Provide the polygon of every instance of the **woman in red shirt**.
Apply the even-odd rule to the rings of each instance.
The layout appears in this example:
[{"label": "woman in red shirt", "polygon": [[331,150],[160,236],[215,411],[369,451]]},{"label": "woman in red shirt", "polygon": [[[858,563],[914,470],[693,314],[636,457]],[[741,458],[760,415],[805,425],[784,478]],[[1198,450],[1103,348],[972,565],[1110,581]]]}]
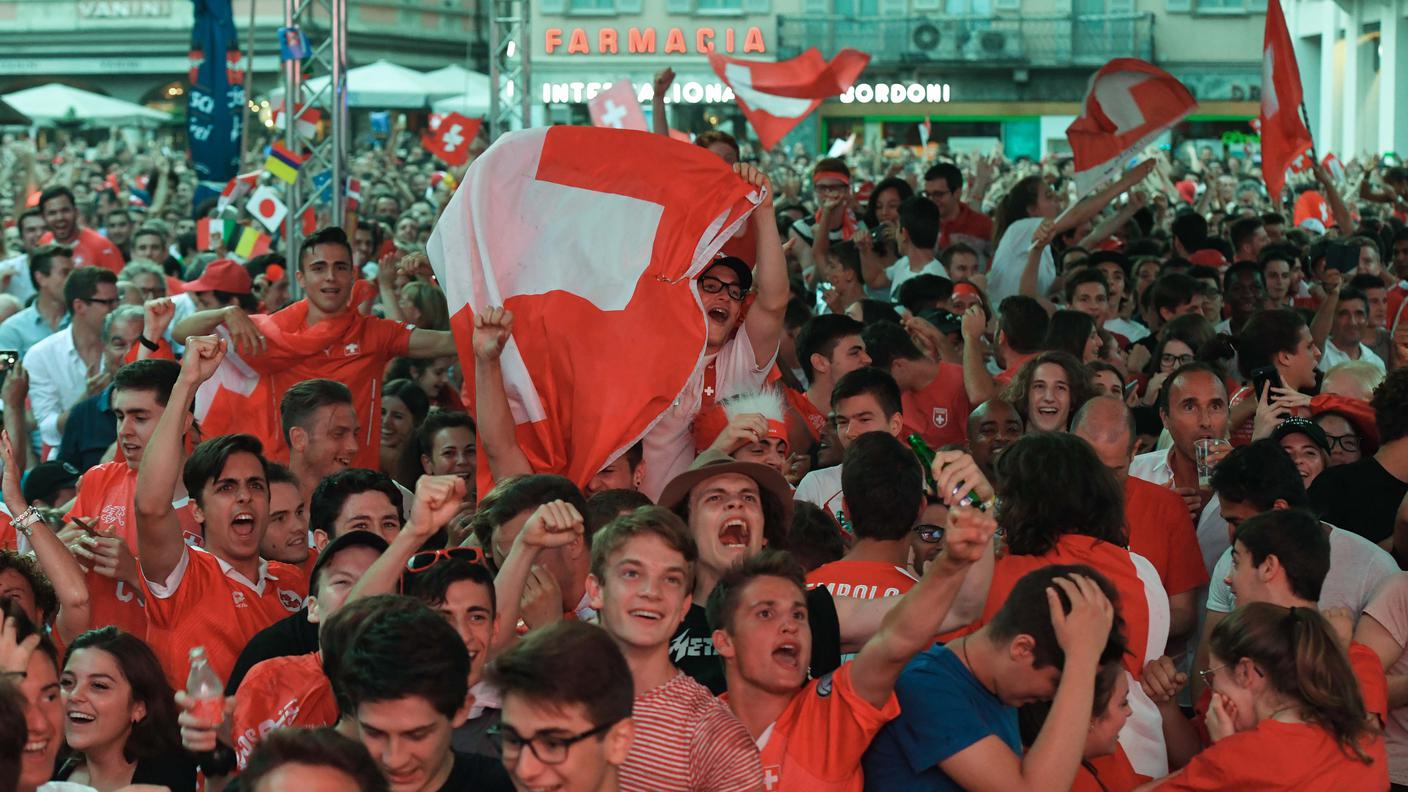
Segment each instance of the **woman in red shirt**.
[{"label": "woman in red shirt", "polygon": [[[1111,663],[1101,667],[1096,677],[1092,715],[1080,766],[1070,792],[1129,792],[1148,777],[1136,774],[1118,743],[1118,736],[1132,712],[1129,702],[1129,679],[1120,663]],[[1050,709],[1050,701],[1022,706],[1018,712],[1024,745],[1030,745],[1038,733]]]},{"label": "woman in red shirt", "polygon": [[1383,736],[1369,718],[1351,665],[1324,618],[1312,608],[1288,608],[1268,603],[1250,603],[1236,610],[1214,629],[1210,641],[1210,667],[1201,672],[1213,691],[1206,724],[1214,743],[1177,772],[1140,790],[1266,790],[1275,789],[1334,792],[1387,789],[1389,785]]}]

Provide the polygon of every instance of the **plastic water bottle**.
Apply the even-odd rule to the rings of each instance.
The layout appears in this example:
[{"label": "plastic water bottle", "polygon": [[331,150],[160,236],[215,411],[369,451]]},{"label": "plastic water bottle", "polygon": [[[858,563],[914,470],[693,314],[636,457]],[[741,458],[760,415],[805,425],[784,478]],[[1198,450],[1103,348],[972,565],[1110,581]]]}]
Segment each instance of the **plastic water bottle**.
[{"label": "plastic water bottle", "polygon": [[186,686],[186,692],[193,702],[192,714],[206,724],[219,725],[224,719],[224,686],[218,676],[210,666],[203,646],[191,647],[189,654],[190,668]]}]

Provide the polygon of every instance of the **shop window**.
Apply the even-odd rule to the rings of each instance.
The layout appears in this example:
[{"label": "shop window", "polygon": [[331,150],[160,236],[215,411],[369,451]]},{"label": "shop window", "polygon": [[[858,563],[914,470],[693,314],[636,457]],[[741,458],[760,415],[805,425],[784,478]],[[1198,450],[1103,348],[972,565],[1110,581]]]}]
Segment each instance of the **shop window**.
[{"label": "shop window", "polygon": [[738,12],[742,12],[742,0],[696,0],[695,6],[697,11],[701,13]]},{"label": "shop window", "polygon": [[611,13],[616,11],[616,0],[569,0],[568,6],[570,12],[601,13]]}]

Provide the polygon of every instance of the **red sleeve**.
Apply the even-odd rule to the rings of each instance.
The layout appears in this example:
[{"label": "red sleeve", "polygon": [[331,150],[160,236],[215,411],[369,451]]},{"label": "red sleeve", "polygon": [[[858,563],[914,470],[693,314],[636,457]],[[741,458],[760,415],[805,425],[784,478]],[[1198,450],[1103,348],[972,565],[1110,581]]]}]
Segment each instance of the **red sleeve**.
[{"label": "red sleeve", "polygon": [[389,357],[400,357],[408,355],[412,328],[401,322],[369,316],[363,326],[363,341],[369,349],[377,350]]},{"label": "red sleeve", "polygon": [[812,775],[828,780],[845,778],[859,769],[862,756],[879,730],[900,713],[898,701],[893,691],[883,707],[878,709],[855,692],[851,676],[853,664],[848,661],[829,677],[823,677],[806,686],[799,695],[801,699],[787,739],[787,753]]},{"label": "red sleeve", "polygon": [[0,514],[0,550],[17,551],[17,533],[14,528],[12,518],[8,515]]},{"label": "red sleeve", "polygon": [[1258,769],[1270,769],[1271,773],[1282,764],[1277,758],[1284,750],[1275,742],[1254,730],[1231,735],[1211,745],[1193,757],[1189,764],[1179,771],[1165,778],[1156,788],[1162,792],[1175,790],[1200,791],[1281,788],[1273,774],[1263,778]]},{"label": "red sleeve", "polygon": [[1167,580],[1163,581],[1167,592],[1172,596],[1202,587],[1210,581],[1191,516],[1181,498],[1171,491],[1161,489],[1159,494],[1169,496],[1159,499],[1159,522],[1165,528],[1168,547]]},{"label": "red sleeve", "polygon": [[1375,652],[1365,645],[1352,641],[1347,651],[1349,660],[1359,684],[1366,711],[1378,717],[1381,722],[1385,721],[1388,710],[1388,696],[1385,670]]},{"label": "red sleeve", "polygon": [[252,667],[236,691],[231,736],[234,741],[238,766],[243,769],[252,753],[261,741],[260,724],[274,716],[278,705],[275,695],[278,686],[269,684],[278,678],[268,660]]},{"label": "red sleeve", "polygon": [[[158,349],[152,352],[148,355],[148,359],[159,359],[176,361],[176,357],[169,343],[164,339],[159,339],[157,342]],[[140,341],[131,345],[124,359],[124,364],[136,362],[138,354],[142,348]]]}]

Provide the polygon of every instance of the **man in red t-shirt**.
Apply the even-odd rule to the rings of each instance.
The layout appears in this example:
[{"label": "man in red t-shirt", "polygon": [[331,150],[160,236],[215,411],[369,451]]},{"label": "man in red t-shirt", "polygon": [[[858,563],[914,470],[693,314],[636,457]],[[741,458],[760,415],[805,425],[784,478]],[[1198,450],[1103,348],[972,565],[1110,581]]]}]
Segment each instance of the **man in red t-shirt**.
[{"label": "man in red t-shirt", "polygon": [[830,413],[831,395],[835,384],[844,374],[872,364],[861,336],[864,326],[856,320],[844,315],[828,314],[809,319],[798,334],[795,343],[798,362],[808,380],[808,387],[799,405],[814,439],[818,439]]},{"label": "man in red t-shirt", "polygon": [[965,445],[967,441],[967,423],[971,407],[965,386],[962,365],[927,358],[904,329],[892,323],[878,322],[867,327],[863,336],[874,365],[891,373],[902,392],[903,413],[907,432],[918,433],[932,449],[947,445]]},{"label": "man in red t-shirt", "polygon": [[1191,634],[1197,623],[1197,591],[1207,584],[1209,579],[1190,514],[1182,498],[1170,490],[1128,475],[1128,469],[1133,457],[1135,434],[1132,414],[1123,401],[1112,396],[1102,396],[1089,400],[1075,416],[1072,432],[1090,444],[1103,464],[1123,483],[1125,494],[1125,511],[1130,551],[1146,558],[1158,573],[1169,600],[1170,619],[1169,638],[1173,640]]},{"label": "man in red t-shirt", "polygon": [[961,242],[968,244],[980,252],[982,260],[986,261],[990,252],[994,226],[992,219],[973,208],[961,200],[963,184],[962,172],[955,165],[948,163],[939,163],[928,170],[924,175],[925,195],[939,207],[941,231],[935,251],[942,251],[954,243]]},{"label": "man in red t-shirt", "polygon": [[116,274],[122,270],[126,262],[117,246],[94,230],[80,226],[78,222],[75,199],[71,190],[63,186],[51,186],[42,192],[38,205],[49,231],[40,238],[39,244],[58,243],[72,248],[74,265],[78,267],[89,265],[101,266]]},{"label": "man in red t-shirt", "polygon": [[[380,433],[380,387],[386,364],[395,357],[434,358],[457,354],[451,332],[411,328],[401,323],[359,314],[352,302],[356,275],[350,243],[341,228],[327,227],[307,237],[300,246],[296,278],[306,297],[273,314],[250,316],[236,306],[198,312],[177,323],[172,336],[177,339],[211,333],[223,324],[236,344],[245,362],[257,373],[271,380],[271,394],[281,394],[300,381],[324,378],[341,382],[350,389],[358,421],[357,432],[360,447],[352,466],[370,469],[379,469]],[[266,453],[277,462],[285,460],[288,452],[279,439]],[[277,413],[277,405],[269,404],[266,410]]]},{"label": "man in red t-shirt", "polygon": [[[183,467],[182,439],[197,387],[213,375],[225,355],[226,341],[210,336],[188,338],[185,356],[169,401],[141,458],[135,498],[138,555],[148,616],[147,640],[161,661],[169,682],[177,689],[184,687],[188,653],[193,647],[204,646],[212,668],[219,677],[227,678],[241,649],[255,633],[301,608],[307,583],[295,566],[261,560],[258,549],[268,520],[269,498],[266,467],[258,440],[248,435],[223,435],[197,445]],[[180,477],[195,501],[194,516],[204,524],[205,549],[188,548],[170,502]]]}]

